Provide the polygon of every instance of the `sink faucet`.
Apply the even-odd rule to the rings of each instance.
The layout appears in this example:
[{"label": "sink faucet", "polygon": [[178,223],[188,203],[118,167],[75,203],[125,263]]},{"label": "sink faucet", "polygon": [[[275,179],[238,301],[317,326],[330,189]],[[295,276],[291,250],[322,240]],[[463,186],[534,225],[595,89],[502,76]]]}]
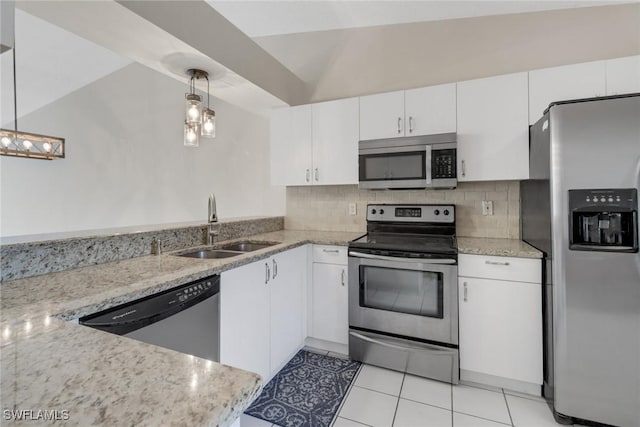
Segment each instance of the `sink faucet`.
[{"label": "sink faucet", "polygon": [[208,219],[207,242],[208,245],[212,245],[214,242],[214,237],[219,235],[219,226],[217,231],[214,226],[218,221],[217,217],[215,196],[212,192],[209,197],[208,204]]}]

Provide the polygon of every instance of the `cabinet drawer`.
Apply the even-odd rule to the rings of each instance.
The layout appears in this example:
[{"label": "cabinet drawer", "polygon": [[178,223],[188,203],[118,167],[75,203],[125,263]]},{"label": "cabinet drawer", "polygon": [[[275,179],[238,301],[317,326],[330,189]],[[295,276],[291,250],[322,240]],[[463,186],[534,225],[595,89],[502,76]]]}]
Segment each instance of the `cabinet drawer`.
[{"label": "cabinet drawer", "polygon": [[328,263],[344,265],[347,265],[347,246],[317,245],[313,245],[313,262]]},{"label": "cabinet drawer", "polygon": [[541,283],[541,260],[537,259],[518,258],[510,257],[460,254],[458,270],[459,276],[504,280],[534,283]]}]

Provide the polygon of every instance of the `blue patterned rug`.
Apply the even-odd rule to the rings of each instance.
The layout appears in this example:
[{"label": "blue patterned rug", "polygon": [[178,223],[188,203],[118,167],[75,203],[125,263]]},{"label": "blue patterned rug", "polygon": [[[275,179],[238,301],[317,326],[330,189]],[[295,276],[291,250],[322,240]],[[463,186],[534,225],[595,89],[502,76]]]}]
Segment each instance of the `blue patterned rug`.
[{"label": "blue patterned rug", "polygon": [[284,427],[325,427],[329,426],[360,366],[359,362],[336,358],[303,350],[300,350],[286,365],[264,388],[260,395],[244,413]]}]

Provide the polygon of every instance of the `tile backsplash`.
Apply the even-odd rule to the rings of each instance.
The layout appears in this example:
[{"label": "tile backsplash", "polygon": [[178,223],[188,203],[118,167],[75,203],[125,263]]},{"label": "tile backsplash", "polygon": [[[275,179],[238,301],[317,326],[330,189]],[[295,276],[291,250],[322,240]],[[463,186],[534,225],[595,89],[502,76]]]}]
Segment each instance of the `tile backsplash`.
[{"label": "tile backsplash", "polygon": [[[519,221],[520,216],[519,203],[519,181],[497,181],[493,182],[468,182],[458,183],[458,188],[451,190],[408,190],[376,191],[359,189],[357,185],[287,187],[285,229],[308,230],[365,231],[366,227],[365,211],[368,203],[450,203],[456,205],[457,215],[457,235],[471,237],[520,238]],[[482,200],[493,201],[493,216],[482,216]],[[354,217],[349,215],[349,203],[357,203],[357,213]]]}]

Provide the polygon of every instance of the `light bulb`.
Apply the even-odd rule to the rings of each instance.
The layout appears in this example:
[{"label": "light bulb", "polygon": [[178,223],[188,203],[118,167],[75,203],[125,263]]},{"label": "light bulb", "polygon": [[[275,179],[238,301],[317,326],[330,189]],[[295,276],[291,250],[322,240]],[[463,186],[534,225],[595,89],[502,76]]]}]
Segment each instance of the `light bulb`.
[{"label": "light bulb", "polygon": [[214,129],[214,123],[209,120],[207,121],[206,121],[203,127],[204,127],[204,129],[207,133],[211,133]]},{"label": "light bulb", "polygon": [[2,145],[6,148],[7,147],[11,144],[11,139],[5,136],[6,137],[2,137],[1,140]]},{"label": "light bulb", "polygon": [[45,152],[50,152],[52,147],[50,143],[46,142],[43,143],[43,148]]},{"label": "light bulb", "polygon": [[189,116],[189,118],[193,121],[197,121],[199,117],[200,113],[196,105],[191,105],[188,112]]},{"label": "light bulb", "polygon": [[196,133],[193,128],[190,128],[188,132],[187,133],[187,140],[190,142],[194,142],[196,139]]},{"label": "light bulb", "polygon": [[31,149],[33,145],[31,141],[27,140],[24,140],[22,144],[23,146],[27,151]]}]

